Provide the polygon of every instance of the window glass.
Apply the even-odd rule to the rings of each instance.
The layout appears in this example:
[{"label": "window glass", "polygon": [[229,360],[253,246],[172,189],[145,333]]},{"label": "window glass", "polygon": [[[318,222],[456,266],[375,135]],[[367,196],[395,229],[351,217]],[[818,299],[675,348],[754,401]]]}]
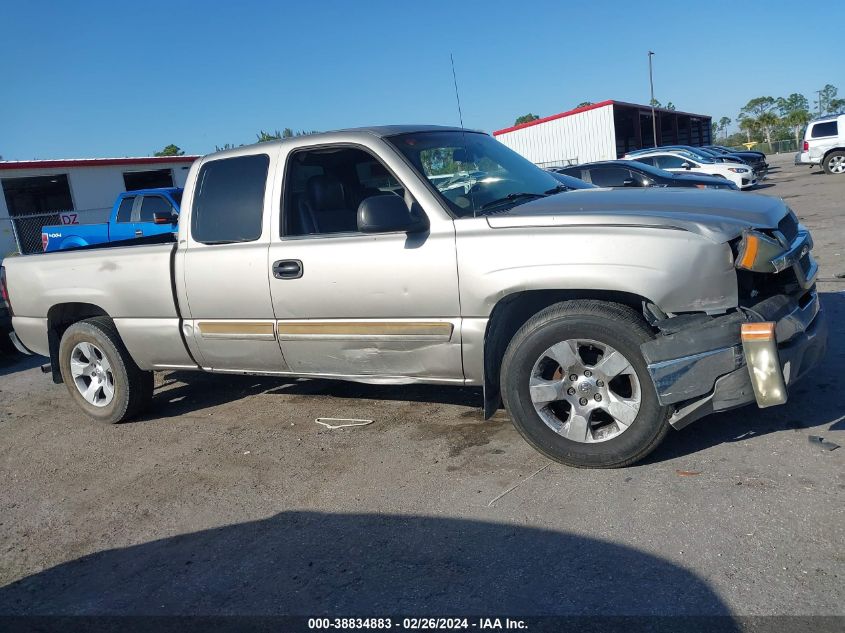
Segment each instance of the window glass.
[{"label": "window glass", "polygon": [[817,123],[813,126],[811,133],[811,138],[816,138],[832,136],[836,136],[838,133],[837,121],[831,121],[827,122]]},{"label": "window glass", "polygon": [[[555,172],[548,172],[568,190],[589,189],[597,187],[579,178],[574,177],[567,174]],[[579,175],[582,170],[578,170]]]},{"label": "window glass", "polygon": [[196,192],[194,196],[191,223],[192,236],[195,240],[205,243],[221,243],[255,241],[261,236],[263,204],[269,161],[267,154],[254,155],[214,160],[203,165],[198,175]]},{"label": "window glass", "polygon": [[620,187],[624,186],[624,180],[632,178],[629,170],[616,167],[593,167],[589,170],[591,178],[591,182],[596,185],[602,187]]},{"label": "window glass", "polygon": [[512,150],[485,134],[459,131],[442,131],[398,135],[387,139],[396,146],[421,175],[427,178],[456,217],[470,217],[480,214],[500,212],[521,204],[559,192],[560,183],[552,176]]},{"label": "window glass", "polygon": [[284,191],[284,211],[283,236],[319,235],[357,232],[357,210],[362,201],[373,196],[392,195],[404,197],[406,191],[382,162],[363,149],[345,146],[338,146],[296,151],[288,158]]},{"label": "window glass", "polygon": [[144,222],[152,222],[154,219],[154,213],[171,213],[173,209],[171,204],[165,199],[159,196],[143,196],[139,217],[139,221]]},{"label": "window glass", "polygon": [[586,180],[586,177],[583,171],[580,167],[571,167],[559,171],[558,173],[568,175],[581,180]]},{"label": "window glass", "polygon": [[135,197],[131,196],[132,197],[127,197],[122,200],[119,206],[116,219],[117,222],[131,222],[131,215]]},{"label": "window glass", "polygon": [[655,161],[654,157],[643,157],[641,158],[635,158],[636,161],[647,165],[651,165],[653,166],[655,165]]},{"label": "window glass", "polygon": [[124,172],[123,177],[126,191],[133,191],[141,189],[162,188],[166,188],[173,187],[172,169],[161,169],[159,170],[152,170]]},{"label": "window glass", "polygon": [[692,164],[690,160],[686,158],[672,155],[660,155],[655,157],[657,166],[662,169],[682,169],[684,163]]}]

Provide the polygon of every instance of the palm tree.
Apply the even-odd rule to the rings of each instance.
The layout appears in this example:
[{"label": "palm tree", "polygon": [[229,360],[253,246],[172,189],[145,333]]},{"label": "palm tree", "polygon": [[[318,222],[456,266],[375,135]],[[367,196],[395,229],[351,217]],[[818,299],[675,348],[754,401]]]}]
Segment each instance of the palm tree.
[{"label": "palm tree", "polygon": [[732,121],[729,117],[722,116],[718,123],[718,128],[723,134],[724,139],[727,139],[727,130],[729,126]]},{"label": "palm tree", "polygon": [[747,140],[750,144],[751,138],[752,133],[756,133],[759,128],[757,120],[752,117],[745,116],[741,116],[739,120],[739,126],[740,130],[746,133]]},{"label": "palm tree", "polygon": [[793,110],[784,117],[784,121],[793,128],[796,142],[796,146],[800,144],[800,138],[803,127],[813,118],[807,110]]},{"label": "palm tree", "polygon": [[781,119],[777,115],[770,111],[768,111],[758,116],[756,120],[758,126],[764,132],[767,142],[771,149],[772,142],[771,137],[773,128],[777,126]]}]

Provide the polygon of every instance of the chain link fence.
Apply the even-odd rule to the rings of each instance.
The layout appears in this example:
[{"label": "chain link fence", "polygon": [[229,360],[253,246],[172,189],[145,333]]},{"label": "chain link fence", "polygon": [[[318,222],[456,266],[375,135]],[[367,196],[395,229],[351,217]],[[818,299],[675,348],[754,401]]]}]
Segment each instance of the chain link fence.
[{"label": "chain link fence", "polygon": [[6,218],[0,218],[0,257],[21,254],[29,254],[43,252],[42,235],[44,227],[51,226],[60,226],[65,230],[72,230],[73,225],[81,225],[107,222],[110,214],[111,208],[58,211],[43,213],[21,214]]},{"label": "chain link fence", "polygon": [[[799,151],[802,142],[796,142],[794,138],[789,140],[773,141],[772,143],[762,142],[755,143],[750,149],[751,151],[759,151],[768,154],[772,154],[793,153]],[[749,149],[744,145],[738,145],[731,148],[740,151],[748,151]]]}]

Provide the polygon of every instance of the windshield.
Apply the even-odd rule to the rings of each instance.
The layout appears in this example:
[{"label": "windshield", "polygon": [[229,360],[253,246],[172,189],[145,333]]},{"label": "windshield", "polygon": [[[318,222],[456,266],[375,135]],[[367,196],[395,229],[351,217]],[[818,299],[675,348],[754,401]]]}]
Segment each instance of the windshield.
[{"label": "windshield", "polygon": [[712,164],[716,162],[712,157],[705,155],[701,153],[695,152],[688,150],[684,150],[680,149],[678,150],[672,150],[677,154],[688,157],[694,159],[698,162],[704,164]]},{"label": "windshield", "polygon": [[505,210],[528,201],[564,190],[564,185],[551,175],[489,136],[478,132],[445,131],[405,134],[387,138],[436,189],[442,198],[457,217],[467,217]]}]

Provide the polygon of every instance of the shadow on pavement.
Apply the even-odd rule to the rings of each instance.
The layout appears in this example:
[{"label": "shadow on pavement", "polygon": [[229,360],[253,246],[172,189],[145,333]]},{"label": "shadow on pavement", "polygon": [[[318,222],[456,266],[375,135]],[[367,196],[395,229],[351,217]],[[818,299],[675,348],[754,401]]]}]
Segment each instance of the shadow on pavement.
[{"label": "shadow on pavement", "polygon": [[0,614],[122,614],[126,615],[223,614],[349,615],[397,614],[434,615],[505,613],[523,615],[560,614],[595,615],[729,615],[728,608],[703,580],[680,566],[635,549],[562,532],[476,521],[412,516],[284,512],[268,518],[166,538],[129,547],[98,552],[46,570],[0,588]]},{"label": "shadow on pavement", "polygon": [[170,389],[157,389],[151,408],[145,415],[130,423],[144,422],[173,417],[235,401],[254,395],[265,393],[270,394],[300,396],[318,395],[338,398],[424,402],[465,406],[480,409],[482,401],[482,393],[479,388],[457,387],[418,384],[406,385],[373,385],[334,380],[316,379],[291,379],[255,376],[218,375],[193,372],[175,372],[168,375],[168,379],[163,386],[182,383]]},{"label": "shadow on pavement", "polygon": [[39,367],[45,363],[49,362],[48,358],[34,355],[29,356],[15,352],[13,353],[0,355],[0,376],[6,376],[15,373]]}]

